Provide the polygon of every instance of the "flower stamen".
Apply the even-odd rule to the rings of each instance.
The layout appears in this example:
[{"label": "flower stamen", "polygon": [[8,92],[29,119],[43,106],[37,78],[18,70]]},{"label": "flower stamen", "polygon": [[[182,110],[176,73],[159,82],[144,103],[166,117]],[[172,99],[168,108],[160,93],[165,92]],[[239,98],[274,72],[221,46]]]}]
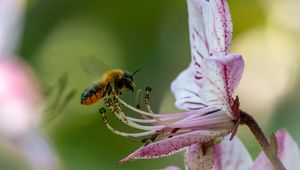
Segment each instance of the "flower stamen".
[{"label": "flower stamen", "polygon": [[104,108],[100,108],[102,109],[99,109],[99,111],[102,117],[102,120],[106,127],[112,132],[117,135],[126,137],[131,138],[135,140],[138,140],[138,136],[139,137],[150,135],[156,132],[154,131],[156,130],[147,131],[139,133],[128,133],[119,131],[112,127],[109,123],[107,116],[105,115],[105,111],[106,112]]}]

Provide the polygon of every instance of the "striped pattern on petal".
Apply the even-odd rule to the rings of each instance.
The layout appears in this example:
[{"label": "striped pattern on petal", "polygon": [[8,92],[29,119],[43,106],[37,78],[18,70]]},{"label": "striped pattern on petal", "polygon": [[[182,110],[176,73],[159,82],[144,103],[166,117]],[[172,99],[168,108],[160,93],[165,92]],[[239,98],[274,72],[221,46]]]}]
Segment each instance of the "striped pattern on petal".
[{"label": "striped pattern on petal", "polygon": [[216,137],[223,136],[228,133],[228,130],[222,130],[214,131],[204,130],[202,131],[197,131],[188,133],[170,138],[144,146],[140,148],[139,149],[123,159],[119,161],[119,163],[123,163],[133,159],[147,159],[158,158],[170,155],[171,154],[178,152],[189,146],[193,144],[200,143],[205,143],[213,141]]},{"label": "striped pattern on petal", "polygon": [[189,20],[190,41],[191,47],[191,62],[188,68],[181,73],[172,83],[171,88],[176,98],[176,107],[187,110],[194,110],[201,109],[208,106],[216,106],[224,110],[229,116],[231,112],[231,107],[233,100],[232,95],[240,80],[244,67],[244,63],[241,55],[233,54],[226,55],[230,46],[232,34],[232,24],[228,6],[225,0],[210,0],[209,2],[205,0],[188,0]]}]

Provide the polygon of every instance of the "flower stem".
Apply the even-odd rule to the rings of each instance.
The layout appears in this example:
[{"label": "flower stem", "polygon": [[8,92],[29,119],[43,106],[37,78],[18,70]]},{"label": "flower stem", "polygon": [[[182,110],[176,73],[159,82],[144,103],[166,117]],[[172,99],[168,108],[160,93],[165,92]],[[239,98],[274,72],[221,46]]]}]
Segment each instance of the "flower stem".
[{"label": "flower stem", "polygon": [[[249,114],[241,110],[240,111],[240,123],[243,124],[247,125],[256,138],[265,154],[268,158],[272,165],[275,170],[286,170],[282,163],[279,159],[277,155],[277,150],[275,152],[273,148],[275,148],[277,149],[277,146],[271,146],[272,143],[270,144],[263,131],[253,117]],[[272,144],[275,145],[277,145],[277,143]]]}]

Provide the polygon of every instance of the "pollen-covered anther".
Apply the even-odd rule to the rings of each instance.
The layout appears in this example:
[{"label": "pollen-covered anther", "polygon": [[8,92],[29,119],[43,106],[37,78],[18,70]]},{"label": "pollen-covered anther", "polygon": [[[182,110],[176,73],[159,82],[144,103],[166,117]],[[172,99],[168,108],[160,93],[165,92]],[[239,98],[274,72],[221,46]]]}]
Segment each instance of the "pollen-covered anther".
[{"label": "pollen-covered anther", "polygon": [[102,114],[106,113],[106,109],[103,107],[99,109],[99,113]]},{"label": "pollen-covered anther", "polygon": [[146,87],[145,91],[146,91],[144,98],[144,101],[147,108],[150,113],[153,113],[150,103],[150,96],[151,88],[150,87]]},{"label": "pollen-covered anther", "polygon": [[[154,113],[151,106],[150,101],[150,93],[152,89],[148,86],[147,88],[146,86],[145,93],[146,91],[145,95],[144,100],[146,106],[149,113]],[[155,124],[160,124],[166,126],[166,127],[170,127],[171,125],[170,123],[163,121],[162,121],[158,118],[154,117],[154,119],[158,122]]]},{"label": "pollen-covered anther", "polygon": [[147,86],[145,89],[145,91],[150,93],[152,89],[150,88],[152,87]]}]

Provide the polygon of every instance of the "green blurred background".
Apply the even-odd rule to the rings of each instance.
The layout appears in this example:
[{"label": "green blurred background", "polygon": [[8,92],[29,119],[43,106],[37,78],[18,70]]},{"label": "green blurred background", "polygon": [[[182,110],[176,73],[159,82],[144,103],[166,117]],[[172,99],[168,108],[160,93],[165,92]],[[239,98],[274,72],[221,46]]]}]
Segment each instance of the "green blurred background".
[{"label": "green blurred background", "polygon": [[[34,70],[43,86],[53,86],[63,73],[68,73],[68,89],[75,89],[77,93],[64,110],[51,121],[44,122],[41,127],[51,143],[61,162],[64,170],[126,169],[135,170],[159,169],[171,165],[176,165],[183,168],[183,152],[165,158],[149,160],[142,160],[132,161],[122,165],[115,163],[120,159],[137,149],[141,144],[123,137],[117,136],[108,131],[102,123],[98,113],[101,103],[89,107],[80,105],[80,93],[96,79],[85,72],[82,66],[82,59],[89,59],[89,56],[96,56],[113,68],[120,68],[133,71],[139,68],[143,68],[136,76],[135,81],[138,87],[142,89],[149,85],[153,89],[152,98],[153,107],[156,112],[162,112],[175,111],[174,100],[169,90],[170,82],[189,64],[190,56],[186,0],[154,0],[150,1],[132,0],[88,0],[32,0],[27,3],[23,32],[18,54],[24,58]],[[296,141],[300,144],[299,125],[300,96],[298,87],[300,78],[298,69],[299,61],[298,39],[300,30],[296,20],[288,21],[279,17],[287,13],[279,10],[282,6],[275,1],[240,1],[228,0],[231,11],[234,27],[232,52],[244,54],[246,63],[245,74],[238,92],[241,98],[241,107],[255,116],[268,134],[281,128],[287,128]],[[247,129],[243,126],[238,133],[255,159],[259,151],[258,144]],[[0,153],[0,167],[9,167],[14,170],[23,168]],[[116,128],[131,131],[111,116],[111,122]],[[135,94],[128,93],[123,96],[129,103],[134,103]],[[293,50],[293,54],[276,52],[281,49],[289,51]],[[296,23],[290,25],[284,22]],[[246,97],[251,92],[251,98]]]}]

